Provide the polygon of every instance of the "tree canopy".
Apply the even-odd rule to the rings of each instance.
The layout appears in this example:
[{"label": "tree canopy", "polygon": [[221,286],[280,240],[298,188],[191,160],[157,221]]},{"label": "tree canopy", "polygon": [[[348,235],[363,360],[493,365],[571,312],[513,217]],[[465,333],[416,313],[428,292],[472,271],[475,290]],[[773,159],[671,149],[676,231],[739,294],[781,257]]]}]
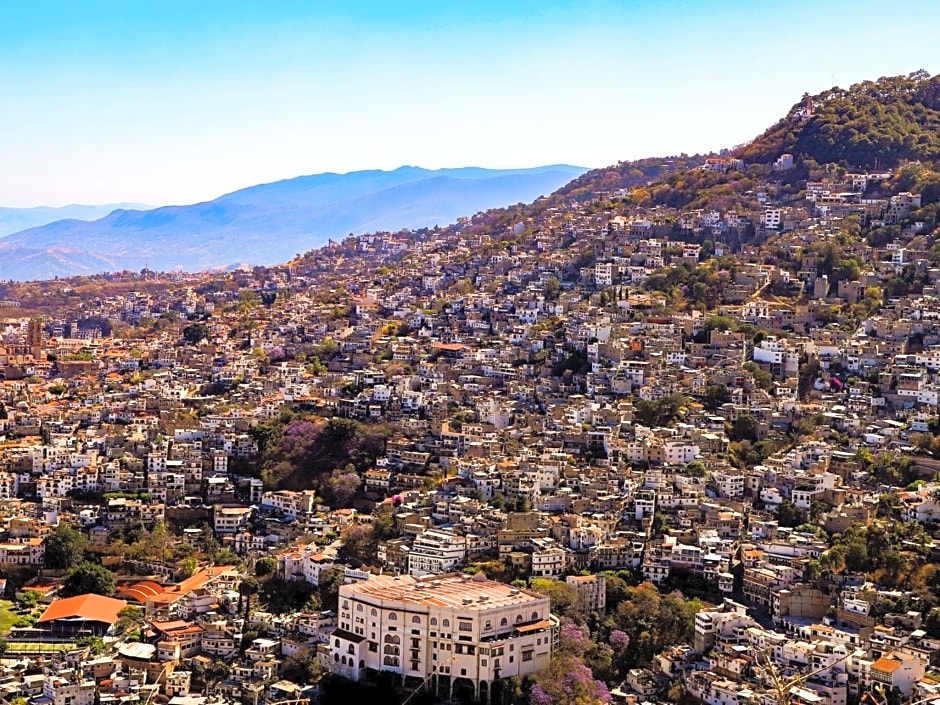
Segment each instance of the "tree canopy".
[{"label": "tree canopy", "polygon": [[905,160],[937,161],[940,154],[940,76],[932,77],[923,70],[905,76],[885,77],[856,84],[847,89],[835,87],[814,96],[808,96],[792,108],[788,116],[749,144],[735,151],[735,155],[749,162],[771,163],[783,153],[790,153],[799,158],[810,158],[819,163],[843,163],[852,168],[891,168]]},{"label": "tree canopy", "polygon": [[45,541],[45,550],[43,560],[45,568],[55,570],[67,570],[80,563],[84,559],[87,540],[83,533],[65,524],[60,523],[49,535]]},{"label": "tree canopy", "polygon": [[85,561],[76,565],[69,570],[63,578],[59,592],[60,596],[67,597],[90,593],[108,596],[113,595],[115,588],[114,577],[110,570],[98,564]]}]

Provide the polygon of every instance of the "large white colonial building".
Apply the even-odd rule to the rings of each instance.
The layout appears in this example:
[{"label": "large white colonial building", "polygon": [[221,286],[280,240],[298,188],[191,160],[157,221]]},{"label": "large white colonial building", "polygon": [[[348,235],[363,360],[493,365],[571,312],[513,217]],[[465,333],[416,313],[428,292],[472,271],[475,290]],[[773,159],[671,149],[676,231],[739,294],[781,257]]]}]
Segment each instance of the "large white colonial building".
[{"label": "large white colonial building", "polygon": [[389,671],[428,682],[428,686],[448,694],[456,687],[472,688],[475,697],[486,703],[495,679],[531,674],[548,666],[558,631],[558,620],[550,614],[549,598],[530,591],[486,579],[481,573],[475,576],[454,573],[420,578],[409,576],[379,576],[363,582],[340,586],[339,626],[330,637],[330,666],[334,673],[356,680],[368,669]]}]

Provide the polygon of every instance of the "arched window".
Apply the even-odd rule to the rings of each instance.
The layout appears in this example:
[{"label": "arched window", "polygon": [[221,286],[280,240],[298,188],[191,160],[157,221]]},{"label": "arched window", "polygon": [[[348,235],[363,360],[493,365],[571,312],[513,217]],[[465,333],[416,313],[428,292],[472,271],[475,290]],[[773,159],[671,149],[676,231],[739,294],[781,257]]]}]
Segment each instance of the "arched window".
[{"label": "arched window", "polygon": [[347,665],[346,657],[344,655],[341,659],[341,662],[343,666]]},{"label": "arched window", "polygon": [[354,647],[351,643],[348,648],[347,653],[352,654],[354,654]]},{"label": "arched window", "polygon": [[400,650],[398,646],[386,645],[383,649],[383,653],[396,656],[400,654]]},{"label": "arched window", "polygon": [[502,627],[508,626],[508,619],[505,617],[504,616],[501,620],[500,625]]},{"label": "arched window", "polygon": [[364,660],[360,660],[359,664],[359,668],[362,669],[365,667],[365,663]]},{"label": "arched window", "polygon": [[523,622],[523,618],[521,614],[516,616],[515,623],[518,624]]},{"label": "arched window", "polygon": [[389,656],[385,656],[383,661],[384,665],[394,667],[398,667],[399,663],[399,659],[395,657]]},{"label": "arched window", "polygon": [[430,625],[432,626],[436,626],[438,625],[438,621],[437,618],[433,618],[433,616],[430,620]]},{"label": "arched window", "polygon": [[531,618],[534,622],[535,621],[539,619],[539,615],[538,612],[533,612]]},{"label": "arched window", "polygon": [[377,610],[373,608],[372,610],[371,608],[371,613],[370,613],[373,617],[377,616]]},{"label": "arched window", "polygon": [[388,615],[388,619],[392,621],[397,621],[397,614],[395,613],[391,613]]},{"label": "arched window", "polygon": [[442,626],[449,629],[450,625],[449,619],[444,619],[442,623]]},{"label": "arched window", "polygon": [[421,622],[421,620],[419,616],[413,616],[412,621],[412,623],[416,624],[420,624]]},{"label": "arched window", "polygon": [[400,644],[400,638],[396,635],[386,635],[384,639],[385,643],[394,644]]},{"label": "arched window", "polygon": [[335,646],[338,647],[340,646],[340,642],[339,639],[336,639],[335,642]]},{"label": "arched window", "polygon": [[334,660],[335,662],[339,662],[339,654],[334,654]]},{"label": "arched window", "polygon": [[361,604],[357,604],[356,612],[361,612],[363,611],[363,607]]}]

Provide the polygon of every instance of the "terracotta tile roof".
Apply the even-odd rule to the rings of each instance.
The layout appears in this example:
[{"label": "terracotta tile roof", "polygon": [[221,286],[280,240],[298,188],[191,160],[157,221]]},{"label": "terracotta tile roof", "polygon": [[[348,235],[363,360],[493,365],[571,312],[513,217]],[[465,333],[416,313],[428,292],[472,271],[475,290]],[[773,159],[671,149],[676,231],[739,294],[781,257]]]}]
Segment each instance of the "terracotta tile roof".
[{"label": "terracotta tile roof", "polygon": [[881,657],[871,665],[871,671],[878,671],[884,673],[892,673],[903,664],[899,661],[889,657]]},{"label": "terracotta tile roof", "polygon": [[89,594],[55,600],[45,611],[37,623],[45,623],[62,619],[70,619],[79,618],[113,624],[117,621],[119,612],[127,605],[126,601],[89,593]]}]

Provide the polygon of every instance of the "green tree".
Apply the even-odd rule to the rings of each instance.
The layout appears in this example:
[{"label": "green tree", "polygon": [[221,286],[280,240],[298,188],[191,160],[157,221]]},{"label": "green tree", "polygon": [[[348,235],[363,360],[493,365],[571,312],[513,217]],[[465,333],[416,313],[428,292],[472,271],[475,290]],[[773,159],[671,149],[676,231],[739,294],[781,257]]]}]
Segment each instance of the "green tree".
[{"label": "green tree", "polygon": [[196,323],[185,327],[183,330],[183,340],[189,345],[196,345],[203,340],[208,338],[209,332],[208,326],[202,323]]},{"label": "green tree", "polygon": [[783,500],[778,506],[776,512],[776,517],[780,526],[789,527],[796,527],[806,522],[806,513],[795,505],[791,500]]},{"label": "green tree", "polygon": [[107,650],[107,646],[102,638],[98,636],[89,635],[80,637],[76,642],[79,647],[88,648],[92,655],[99,655],[103,653]]},{"label": "green tree", "polygon": [[635,403],[635,410],[634,414],[635,420],[646,426],[667,426],[679,417],[688,403],[688,399],[681,394],[671,394],[655,401],[641,400]]},{"label": "green tree", "polygon": [[398,533],[395,521],[395,510],[393,506],[385,504],[375,510],[373,526],[377,539],[382,540],[390,539],[396,537]]},{"label": "green tree", "polygon": [[368,524],[355,524],[343,530],[341,537],[344,552],[347,558],[367,564],[374,564],[378,547],[378,541],[374,527]]},{"label": "green tree", "polygon": [[204,679],[206,684],[210,688],[228,678],[231,672],[229,665],[224,661],[216,660],[204,668]]},{"label": "green tree", "polygon": [[557,580],[542,578],[533,578],[530,583],[531,589],[550,598],[552,612],[562,616],[576,617],[578,610],[577,591],[565,582]]},{"label": "green tree", "polygon": [[550,277],[545,281],[543,289],[546,301],[555,301],[558,299],[560,291],[560,281],[555,277]]},{"label": "green tree", "polygon": [[609,621],[609,627],[621,630],[629,636],[630,648],[622,651],[620,668],[629,668],[636,664],[649,662],[655,654],[668,646],[690,641],[693,635],[695,614],[703,606],[699,600],[690,600],[671,595],[662,596],[656,587],[649,582],[635,587],[627,588],[625,598],[618,604]]},{"label": "green tree", "polygon": [[339,590],[345,581],[345,573],[343,569],[339,568],[333,568],[321,573],[321,578],[318,587],[318,595],[320,603],[322,609],[335,611],[338,607],[339,601]]},{"label": "green tree", "polygon": [[118,614],[118,620],[115,626],[115,632],[120,635],[124,635],[136,630],[144,623],[144,613],[143,609],[135,605],[128,605],[120,610]]},{"label": "green tree", "polygon": [[754,379],[755,384],[760,388],[769,393],[773,391],[774,387],[773,380],[773,376],[768,372],[759,367],[756,363],[748,361],[742,365],[743,369],[751,373]]},{"label": "green tree", "polygon": [[46,568],[54,570],[67,570],[80,563],[84,559],[87,542],[85,535],[66,524],[61,523],[46,537],[43,561]]},{"label": "green tree", "polygon": [[277,560],[271,557],[264,557],[257,560],[255,564],[255,575],[258,577],[265,577],[274,574],[277,570]]},{"label": "green tree", "polygon": [[323,675],[323,669],[319,666],[315,649],[303,648],[285,660],[281,672],[281,676],[297,684],[306,685],[318,683]]},{"label": "green tree", "polygon": [[26,589],[15,594],[16,599],[25,610],[34,610],[39,604],[41,600],[42,594],[39,590],[34,590]]},{"label": "green tree", "polygon": [[59,592],[60,596],[67,597],[91,593],[109,596],[114,593],[115,586],[114,577],[111,571],[101,565],[85,561],[71,568],[65,575],[62,581]]},{"label": "green tree", "polygon": [[731,393],[727,386],[723,384],[712,384],[707,387],[704,395],[703,402],[706,409],[712,410],[716,409],[722,405],[731,401]]},{"label": "green tree", "polygon": [[732,426],[729,436],[730,440],[735,442],[744,440],[751,441],[756,440],[757,428],[757,423],[753,416],[747,414],[743,414],[737,418]]},{"label": "green tree", "polygon": [[242,580],[238,587],[239,599],[238,608],[241,612],[243,608],[243,615],[247,618],[250,613],[251,607],[251,600],[252,596],[258,593],[260,587],[257,580],[249,577]]},{"label": "green tree", "polygon": [[175,576],[177,580],[183,580],[192,576],[198,570],[199,564],[198,559],[194,556],[187,556],[176,563],[176,571]]}]

